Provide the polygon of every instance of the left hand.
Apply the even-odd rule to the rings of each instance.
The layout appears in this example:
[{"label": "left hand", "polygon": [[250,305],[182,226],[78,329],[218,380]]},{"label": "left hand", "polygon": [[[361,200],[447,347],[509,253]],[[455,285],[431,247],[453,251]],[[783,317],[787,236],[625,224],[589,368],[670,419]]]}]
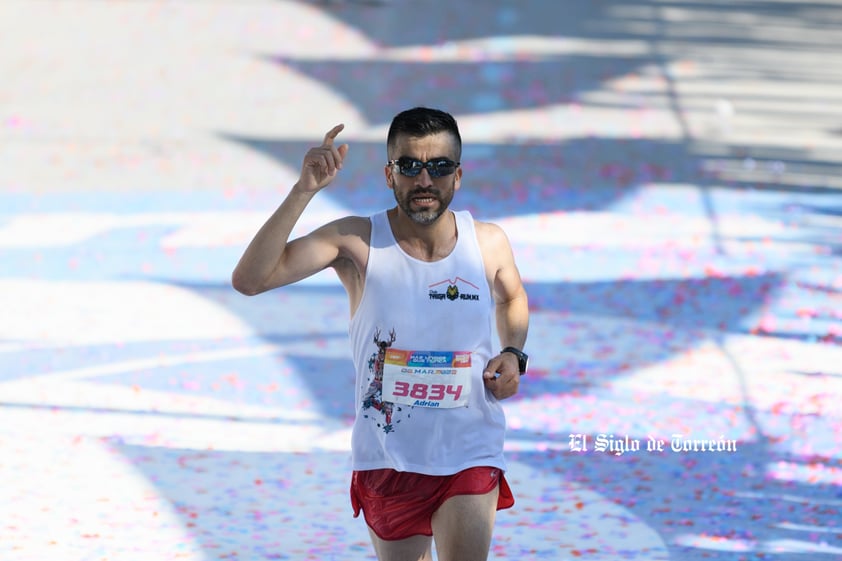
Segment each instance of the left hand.
[{"label": "left hand", "polygon": [[516,356],[507,352],[499,354],[491,359],[489,361],[483,372],[483,380],[485,385],[498,400],[506,399],[516,394],[518,390],[521,376],[519,370],[518,360]]}]

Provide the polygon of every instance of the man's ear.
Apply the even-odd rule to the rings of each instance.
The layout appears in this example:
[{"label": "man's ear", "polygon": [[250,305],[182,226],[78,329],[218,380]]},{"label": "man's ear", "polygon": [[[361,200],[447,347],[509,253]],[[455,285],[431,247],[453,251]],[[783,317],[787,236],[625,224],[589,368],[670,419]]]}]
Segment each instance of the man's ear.
[{"label": "man's ear", "polygon": [[392,182],[393,169],[393,165],[387,164],[384,168],[384,173],[386,180],[387,185],[389,189],[392,189],[393,181]]}]

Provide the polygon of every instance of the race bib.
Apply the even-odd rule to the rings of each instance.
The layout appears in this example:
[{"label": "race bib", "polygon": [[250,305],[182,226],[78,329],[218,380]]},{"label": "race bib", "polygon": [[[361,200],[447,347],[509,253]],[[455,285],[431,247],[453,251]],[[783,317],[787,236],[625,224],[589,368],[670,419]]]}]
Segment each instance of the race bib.
[{"label": "race bib", "polygon": [[440,351],[414,351],[389,348],[385,352],[382,393],[384,401],[408,405],[435,408],[453,408],[467,405],[471,387],[471,353],[467,351],[444,352]]}]

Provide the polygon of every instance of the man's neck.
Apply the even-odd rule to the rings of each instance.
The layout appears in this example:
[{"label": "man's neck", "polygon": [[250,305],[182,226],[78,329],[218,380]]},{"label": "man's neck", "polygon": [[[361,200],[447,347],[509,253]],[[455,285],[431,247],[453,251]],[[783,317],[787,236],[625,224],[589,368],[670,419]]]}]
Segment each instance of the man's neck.
[{"label": "man's neck", "polygon": [[437,261],[446,257],[453,251],[458,236],[454,213],[448,209],[432,223],[427,225],[417,223],[403,213],[399,208],[395,207],[387,212],[393,234],[400,247],[408,254],[417,259],[430,262]]}]

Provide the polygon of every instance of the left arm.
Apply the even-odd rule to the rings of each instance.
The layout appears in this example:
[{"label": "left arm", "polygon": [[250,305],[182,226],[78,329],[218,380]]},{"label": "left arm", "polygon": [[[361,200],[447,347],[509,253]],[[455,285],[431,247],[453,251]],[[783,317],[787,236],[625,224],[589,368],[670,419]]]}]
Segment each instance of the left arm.
[{"label": "left arm", "polygon": [[[529,321],[528,298],[515,262],[510,243],[502,229],[498,225],[476,222],[477,235],[496,307],[496,322],[501,348],[509,346],[522,350],[526,341]],[[510,353],[501,353],[490,359],[483,373],[483,378],[486,386],[498,400],[514,396],[518,390],[520,379],[517,357]]]}]

